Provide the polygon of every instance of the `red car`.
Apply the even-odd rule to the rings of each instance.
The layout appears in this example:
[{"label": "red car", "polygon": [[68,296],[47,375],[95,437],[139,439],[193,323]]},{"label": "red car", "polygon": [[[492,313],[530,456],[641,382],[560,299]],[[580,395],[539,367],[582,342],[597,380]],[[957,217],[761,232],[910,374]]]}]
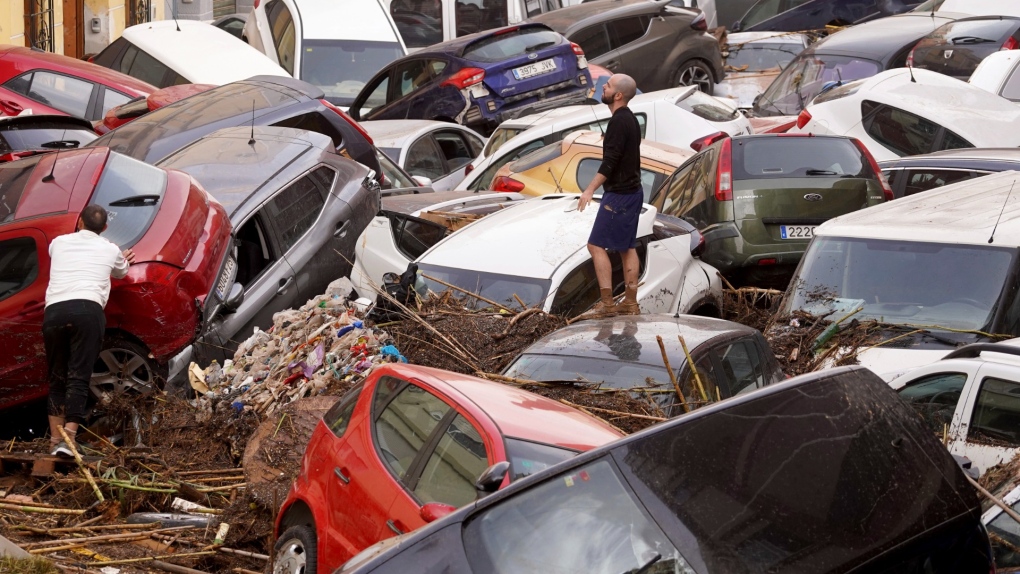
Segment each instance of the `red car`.
[{"label": "red car", "polygon": [[210,84],[182,84],[159,89],[144,97],[140,97],[121,105],[109,109],[101,120],[94,122],[94,129],[98,134],[103,135],[132,120],[162,107],[176,102],[196,94],[204,92],[217,87]]},{"label": "red car", "polygon": [[76,116],[91,121],[101,120],[109,109],[156,91],[156,87],[121,73],[103,67],[64,56],[16,46],[0,45],[0,114],[16,115],[30,108],[34,114],[52,114]]},{"label": "red car", "polygon": [[114,280],[106,309],[107,333],[91,384],[93,394],[101,398],[105,393],[121,391],[147,392],[160,385],[168,360],[193,340],[205,310],[215,310],[230,291],[236,266],[229,256],[232,228],[224,208],[186,173],[160,169],[101,147],[47,153],[0,165],[0,326],[0,409],[46,396],[47,390],[46,363],[41,329],[49,270],[48,245],[53,238],[74,231],[80,213],[87,204],[97,203],[109,210],[109,227],[102,235],[123,249],[132,248],[137,258],[124,279]]},{"label": "red car", "polygon": [[483,473],[488,491],[624,436],[600,420],[555,401],[510,386],[455,373],[424,367],[393,364],[377,368],[364,383],[343,397],[318,423],[304,454],[301,471],[279,513],[276,524],[277,542],[273,573],[331,572],[362,550],[383,539],[412,531],[477,499],[476,482]]}]

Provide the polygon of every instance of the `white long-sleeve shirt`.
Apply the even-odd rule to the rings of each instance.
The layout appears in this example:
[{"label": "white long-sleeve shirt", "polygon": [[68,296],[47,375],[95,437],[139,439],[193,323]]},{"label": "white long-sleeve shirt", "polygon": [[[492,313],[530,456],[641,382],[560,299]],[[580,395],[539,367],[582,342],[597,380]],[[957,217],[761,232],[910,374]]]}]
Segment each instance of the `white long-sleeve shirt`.
[{"label": "white long-sleeve shirt", "polygon": [[129,265],[118,246],[93,232],[86,230],[81,230],[77,232],[57,237],[50,243],[49,252],[51,260],[50,277],[44,302],[47,307],[55,303],[71,300],[88,300],[98,302],[104,309],[108,300],[111,286],[111,277],[122,278],[127,274]]}]

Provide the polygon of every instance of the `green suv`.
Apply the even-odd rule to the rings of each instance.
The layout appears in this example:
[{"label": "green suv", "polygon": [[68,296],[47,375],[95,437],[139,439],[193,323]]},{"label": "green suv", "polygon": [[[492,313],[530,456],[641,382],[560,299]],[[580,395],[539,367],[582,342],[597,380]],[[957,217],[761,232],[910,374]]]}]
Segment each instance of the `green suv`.
[{"label": "green suv", "polygon": [[707,246],[700,258],[718,269],[734,283],[785,287],[813,234],[814,228],[829,219],[892,199],[892,192],[872,156],[858,139],[840,136],[817,136],[809,134],[768,134],[730,137],[720,133],[691,144],[699,152],[678,168],[653,194],[650,202],[664,215],[682,218],[697,227],[704,237]]}]

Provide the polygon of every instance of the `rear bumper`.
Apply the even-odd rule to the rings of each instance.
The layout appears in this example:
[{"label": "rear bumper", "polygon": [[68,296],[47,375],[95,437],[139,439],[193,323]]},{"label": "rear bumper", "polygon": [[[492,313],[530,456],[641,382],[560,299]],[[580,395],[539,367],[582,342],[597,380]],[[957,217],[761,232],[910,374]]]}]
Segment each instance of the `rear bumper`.
[{"label": "rear bumper", "polygon": [[[552,85],[545,89],[524,94],[508,101],[492,97],[477,99],[473,98],[466,112],[465,119],[466,125],[479,128],[484,131],[493,130],[504,121],[568,105],[582,104],[586,102],[588,86],[575,81]],[[494,106],[496,110],[490,110],[490,103]]]},{"label": "rear bumper", "polygon": [[706,247],[701,259],[713,266],[723,273],[731,272],[743,267],[795,266],[799,263],[810,241],[792,240],[783,243],[753,244],[746,241],[731,222],[703,231]]}]

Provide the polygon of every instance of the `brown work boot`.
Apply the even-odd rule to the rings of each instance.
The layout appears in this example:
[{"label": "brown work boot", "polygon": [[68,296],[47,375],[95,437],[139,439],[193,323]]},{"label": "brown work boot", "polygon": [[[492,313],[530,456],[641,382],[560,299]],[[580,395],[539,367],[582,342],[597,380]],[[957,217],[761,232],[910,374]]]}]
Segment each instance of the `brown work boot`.
[{"label": "brown work boot", "polygon": [[614,300],[611,288],[600,288],[600,300],[588,311],[581,316],[587,319],[602,318],[612,317],[618,314],[617,306]]},{"label": "brown work boot", "polygon": [[616,306],[616,313],[619,315],[640,315],[640,308],[637,299],[637,285],[625,285],[625,295],[623,300],[620,304]]}]

